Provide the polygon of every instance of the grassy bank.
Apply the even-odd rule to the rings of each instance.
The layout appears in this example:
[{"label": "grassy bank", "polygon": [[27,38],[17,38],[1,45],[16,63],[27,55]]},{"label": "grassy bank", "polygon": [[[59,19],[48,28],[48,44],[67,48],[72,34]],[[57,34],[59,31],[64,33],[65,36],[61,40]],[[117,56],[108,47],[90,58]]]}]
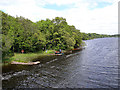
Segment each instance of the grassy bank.
[{"label": "grassy bank", "polygon": [[20,53],[14,53],[14,56],[10,57],[8,57],[2,60],[4,64],[5,63],[8,64],[6,63],[11,63],[13,61],[19,62],[23,62],[28,63],[26,62],[31,62],[36,58],[40,56],[46,56],[50,54],[54,53],[54,50],[47,50],[47,52],[45,51],[40,51],[36,53],[22,53],[24,54]]},{"label": "grassy bank", "polygon": [[[55,50],[46,50],[46,51],[40,51],[35,53],[24,53],[22,54],[22,53],[14,53],[14,56],[11,57],[7,57],[2,60],[3,63],[2,63],[3,65],[7,65],[13,61],[16,61],[16,62],[23,62],[23,63],[28,63],[29,62],[35,61],[38,57],[44,57],[44,56],[48,56],[48,55],[54,55],[55,52]],[[71,51],[74,51],[74,49],[71,50],[62,50],[63,53],[71,53]],[[84,46],[84,45],[81,45]],[[84,43],[83,43],[84,44]],[[79,50],[79,49],[78,49]]]}]

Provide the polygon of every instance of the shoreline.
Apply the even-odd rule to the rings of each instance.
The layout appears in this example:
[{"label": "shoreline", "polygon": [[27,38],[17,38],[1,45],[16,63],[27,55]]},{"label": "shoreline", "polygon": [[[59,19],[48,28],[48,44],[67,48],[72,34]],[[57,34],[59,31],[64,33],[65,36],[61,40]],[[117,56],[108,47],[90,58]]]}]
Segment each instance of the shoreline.
[{"label": "shoreline", "polygon": [[[15,55],[11,57],[10,57],[2,62],[2,65],[15,64],[16,64],[19,65],[17,64],[22,65],[35,65],[40,63],[40,61],[35,59],[38,59],[36,58],[42,57],[53,56],[51,55],[56,56],[61,56],[64,54],[55,54],[54,51],[56,50],[47,50],[47,53],[46,51],[42,52],[34,53],[22,53],[24,54],[20,53],[15,53]],[[78,51],[84,49],[84,47],[80,47],[82,48],[77,48],[70,50],[62,50],[62,53],[67,54],[73,53],[73,51]]]}]

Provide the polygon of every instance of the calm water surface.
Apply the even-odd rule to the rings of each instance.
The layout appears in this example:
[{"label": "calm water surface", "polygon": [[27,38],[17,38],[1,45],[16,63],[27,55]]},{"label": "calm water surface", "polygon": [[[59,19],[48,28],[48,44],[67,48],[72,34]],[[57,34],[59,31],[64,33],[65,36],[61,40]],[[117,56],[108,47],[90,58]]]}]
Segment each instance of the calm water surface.
[{"label": "calm water surface", "polygon": [[2,85],[3,83],[3,88],[46,88],[44,87],[53,88],[67,88],[65,87],[72,88],[117,88],[118,86],[118,38],[102,38],[98,39],[90,40],[85,41],[87,46],[86,47],[86,48],[81,51],[73,53],[68,55],[59,56],[55,56],[45,57],[37,60],[41,60],[41,64],[32,66],[12,65],[4,66],[3,69],[3,76],[2,81],[3,79]]}]

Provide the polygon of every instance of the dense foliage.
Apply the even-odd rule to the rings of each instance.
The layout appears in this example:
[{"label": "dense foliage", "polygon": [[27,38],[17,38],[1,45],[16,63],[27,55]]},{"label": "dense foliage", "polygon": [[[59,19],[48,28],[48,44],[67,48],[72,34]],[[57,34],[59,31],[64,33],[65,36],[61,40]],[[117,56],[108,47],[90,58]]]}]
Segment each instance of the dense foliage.
[{"label": "dense foliage", "polygon": [[100,35],[95,33],[91,33],[85,34],[87,33],[82,33],[73,26],[68,25],[65,18],[61,17],[55,17],[55,19],[49,20],[51,19],[42,20],[35,23],[28,19],[26,19],[23,17],[16,17],[16,18],[9,15],[1,11],[0,12],[2,14],[0,17],[1,18],[2,16],[2,30],[1,34],[2,38],[2,57],[9,56],[14,54],[14,52],[21,52],[22,49],[24,49],[25,53],[30,52],[36,52],[41,50],[52,49],[57,50],[59,49],[68,50],[79,47],[81,45],[82,41],[82,39],[85,40],[96,38],[105,37],[107,37],[107,35]]},{"label": "dense foliage", "polygon": [[15,52],[21,52],[21,51],[23,48],[25,52],[36,52],[41,50],[52,49],[58,50],[59,49],[73,49],[74,47],[78,47],[80,46],[82,42],[81,35],[80,31],[78,30],[73,26],[68,25],[65,18],[60,17],[56,17],[56,18],[52,20],[48,19],[39,21],[35,23],[29,20],[30,19],[26,19],[23,17],[16,17],[16,18],[6,14],[4,12],[0,12],[2,13],[2,51],[3,57],[8,55],[12,55]]}]

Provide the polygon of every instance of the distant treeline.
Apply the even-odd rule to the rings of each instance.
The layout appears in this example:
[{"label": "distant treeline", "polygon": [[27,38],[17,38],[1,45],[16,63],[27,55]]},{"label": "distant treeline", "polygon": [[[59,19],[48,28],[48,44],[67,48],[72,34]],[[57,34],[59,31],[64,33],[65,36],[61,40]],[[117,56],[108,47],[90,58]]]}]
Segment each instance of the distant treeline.
[{"label": "distant treeline", "polygon": [[2,28],[1,36],[2,36],[2,57],[3,57],[15,54],[13,53],[16,52],[21,52],[22,48],[26,53],[29,52],[35,52],[43,50],[50,49],[59,50],[57,49],[69,50],[75,48],[80,47],[82,43],[82,40],[86,40],[90,39],[97,38],[109,37],[111,35],[102,35],[94,33],[90,33],[86,34],[87,33],[81,33],[80,30],[76,29],[75,26],[71,25],[68,25],[65,18],[61,17],[55,17],[54,19],[50,20],[51,19],[42,20],[37,22],[33,22],[30,20],[20,16],[21,17],[16,17],[16,18],[9,15],[1,11],[0,12],[1,13],[0,18],[2,18],[2,27],[0,27],[1,28]]},{"label": "distant treeline", "polygon": [[81,38],[82,36],[82,40],[88,40],[96,38],[100,38],[109,37],[114,37],[118,35],[112,35],[102,34],[90,33],[82,33],[81,36],[82,34]]},{"label": "distant treeline", "polygon": [[116,35],[111,35],[111,37],[120,37],[120,34],[114,34]]}]

